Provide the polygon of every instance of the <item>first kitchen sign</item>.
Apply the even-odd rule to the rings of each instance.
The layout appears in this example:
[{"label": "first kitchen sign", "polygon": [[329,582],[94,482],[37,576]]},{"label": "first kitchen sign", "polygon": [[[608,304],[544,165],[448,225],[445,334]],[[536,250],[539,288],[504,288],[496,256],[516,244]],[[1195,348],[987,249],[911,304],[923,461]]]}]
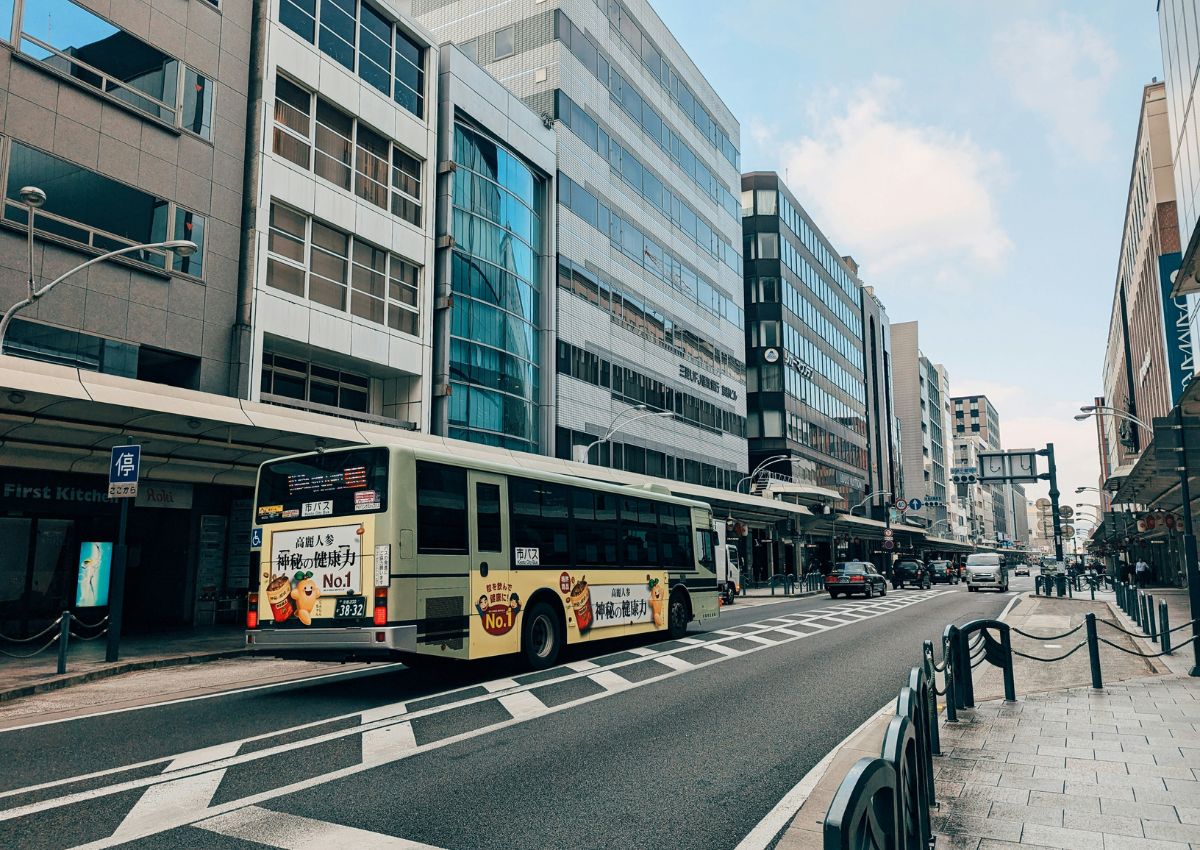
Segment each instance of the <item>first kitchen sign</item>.
[{"label": "first kitchen sign", "polygon": [[140,466],[140,445],[123,445],[113,447],[111,451],[108,480],[108,498],[136,498],[138,491],[138,481]]}]

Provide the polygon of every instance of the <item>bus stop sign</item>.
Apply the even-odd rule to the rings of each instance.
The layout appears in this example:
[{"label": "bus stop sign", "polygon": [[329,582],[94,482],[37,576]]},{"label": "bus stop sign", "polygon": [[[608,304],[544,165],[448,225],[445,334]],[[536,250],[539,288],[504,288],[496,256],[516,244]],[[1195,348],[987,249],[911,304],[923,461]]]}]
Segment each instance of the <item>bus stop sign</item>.
[{"label": "bus stop sign", "polygon": [[137,445],[114,446],[111,451],[108,481],[108,498],[133,498],[137,496],[140,465],[140,453],[141,447]]}]

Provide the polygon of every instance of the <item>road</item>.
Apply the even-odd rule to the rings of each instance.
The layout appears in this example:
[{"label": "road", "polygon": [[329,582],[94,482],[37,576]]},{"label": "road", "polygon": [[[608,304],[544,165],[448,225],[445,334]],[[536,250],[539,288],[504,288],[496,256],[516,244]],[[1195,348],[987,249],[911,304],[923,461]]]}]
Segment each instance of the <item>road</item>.
[{"label": "road", "polygon": [[1011,595],[968,594],[964,586],[939,586],[929,591],[902,590],[877,599],[746,600],[725,610],[717,623],[680,641],[625,641],[573,654],[561,666],[534,675],[482,665],[435,674],[393,666],[164,704],[150,703],[132,710],[85,711],[69,719],[0,729],[0,847],[40,848],[87,847],[283,848],[360,846],[365,848],[676,847],[734,848],[827,752],[896,694],[926,639],[938,639],[945,623],[1000,614]]}]

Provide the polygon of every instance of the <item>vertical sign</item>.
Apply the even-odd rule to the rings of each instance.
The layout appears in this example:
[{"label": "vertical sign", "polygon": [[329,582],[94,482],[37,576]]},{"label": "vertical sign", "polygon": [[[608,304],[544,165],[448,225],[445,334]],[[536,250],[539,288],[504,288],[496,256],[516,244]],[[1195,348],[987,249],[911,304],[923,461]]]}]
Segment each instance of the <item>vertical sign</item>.
[{"label": "vertical sign", "polygon": [[138,481],[140,465],[140,445],[122,445],[111,448],[108,482],[108,498],[136,498],[138,490]]},{"label": "vertical sign", "polygon": [[1171,407],[1176,404],[1193,376],[1195,360],[1187,296],[1172,297],[1171,293],[1175,275],[1180,266],[1181,256],[1178,251],[1160,255],[1158,259],[1167,361],[1167,373]]}]

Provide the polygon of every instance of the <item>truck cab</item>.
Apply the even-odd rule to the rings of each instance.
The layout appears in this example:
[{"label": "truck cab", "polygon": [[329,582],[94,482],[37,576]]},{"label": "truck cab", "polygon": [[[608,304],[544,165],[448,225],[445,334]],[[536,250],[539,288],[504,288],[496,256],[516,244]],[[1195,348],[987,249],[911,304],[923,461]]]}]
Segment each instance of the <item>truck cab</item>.
[{"label": "truck cab", "polygon": [[732,604],[741,590],[740,577],[740,556],[736,544],[726,543],[726,531],[724,522],[718,520],[713,522],[717,540],[715,548],[718,592],[725,604]]}]

